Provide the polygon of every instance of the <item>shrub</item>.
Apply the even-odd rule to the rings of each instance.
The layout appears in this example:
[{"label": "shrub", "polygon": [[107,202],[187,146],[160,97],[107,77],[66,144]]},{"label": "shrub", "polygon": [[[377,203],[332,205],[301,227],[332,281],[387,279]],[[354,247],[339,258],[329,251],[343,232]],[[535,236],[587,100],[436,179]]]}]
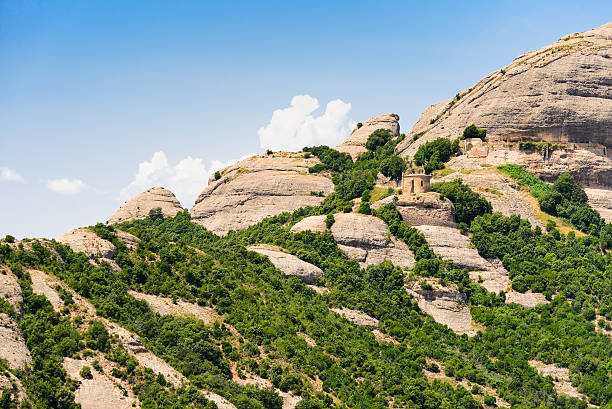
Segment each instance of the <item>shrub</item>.
[{"label": "shrub", "polygon": [[8,243],[14,243],[15,241],[15,237],[11,235],[6,235],[5,240]]},{"label": "shrub", "polygon": [[492,406],[496,405],[496,398],[493,396],[485,396],[484,399],[484,404],[488,406]]},{"label": "shrub", "polygon": [[267,155],[269,155],[273,154],[273,151],[269,149],[267,149],[266,152]]},{"label": "shrub", "polygon": [[359,129],[364,125],[360,122],[358,122],[356,126],[357,129]]},{"label": "shrub", "polygon": [[444,168],[444,162],[446,162],[450,159],[451,155],[458,151],[458,144],[453,145],[448,138],[438,138],[433,141],[420,146],[414,156],[414,163],[418,166],[423,166],[426,173],[431,173],[432,171]]},{"label": "shrub", "polygon": [[221,175],[219,171],[216,171],[214,174],[214,178],[215,180],[219,180],[221,177]]},{"label": "shrub", "polygon": [[366,143],[366,148],[371,151],[376,151],[376,149],[383,146],[391,140],[392,136],[391,131],[384,129],[379,129],[370,134]]},{"label": "shrub", "polygon": [[81,377],[85,379],[93,379],[93,374],[92,376],[91,368],[88,366],[83,366],[83,367],[80,372]]},{"label": "shrub", "polygon": [[461,139],[474,138],[478,138],[483,140],[483,142],[486,138],[486,132],[488,132],[484,129],[478,128],[473,124],[465,128],[462,135]]},{"label": "shrub", "polygon": [[153,220],[163,220],[164,217],[162,211],[161,207],[157,207],[151,209],[148,214],[148,218],[152,219]]},{"label": "shrub", "polygon": [[87,331],[86,336],[87,346],[92,349],[97,350],[104,352],[108,351],[110,348],[110,338],[108,333],[103,323],[99,321],[90,321],[90,325]]},{"label": "shrub", "polygon": [[492,206],[487,200],[471,190],[468,186],[463,184],[462,179],[458,178],[450,182],[439,182],[431,184],[431,190],[440,193],[441,198],[446,197],[453,202],[456,211],[455,218],[458,223],[464,223],[469,226],[473,219],[478,216],[485,214],[490,214],[492,211]]},{"label": "shrub", "polygon": [[405,161],[400,156],[394,155],[384,159],[381,163],[381,173],[385,176],[390,178],[394,180],[401,180],[403,174],[406,170],[407,166]]},{"label": "shrub", "polygon": [[325,221],[326,226],[328,229],[331,228],[335,221],[334,215],[330,213],[326,216]]}]

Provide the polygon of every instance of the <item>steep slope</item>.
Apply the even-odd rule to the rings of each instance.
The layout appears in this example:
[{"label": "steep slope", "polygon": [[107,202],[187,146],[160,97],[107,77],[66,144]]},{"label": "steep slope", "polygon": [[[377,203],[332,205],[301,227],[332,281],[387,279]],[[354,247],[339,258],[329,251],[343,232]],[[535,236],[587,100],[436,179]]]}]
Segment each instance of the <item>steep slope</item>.
[{"label": "steep slope", "polygon": [[[612,186],[612,41],[612,22],[596,29],[567,36],[549,46],[522,55],[501,70],[490,74],[467,90],[459,92],[456,97],[428,108],[414,126],[408,138],[397,147],[403,156],[413,156],[420,145],[439,137],[458,138],[466,126],[473,124],[486,129],[489,142],[488,156],[477,159],[479,163],[518,163],[548,180],[568,169],[583,183],[606,186]],[[551,142],[560,148],[539,152],[532,150],[520,150],[517,141]]]},{"label": "steep slope", "polygon": [[331,180],[321,175],[307,173],[309,168],[320,162],[314,157],[306,158],[303,153],[277,152],[269,155],[263,154],[254,156],[230,166],[220,171],[220,178],[216,180],[214,176],[209,180],[209,184],[198,197],[191,211],[192,220],[218,234],[225,234],[229,231],[243,229],[268,217],[286,211],[292,211],[301,207],[318,205],[323,199],[322,195],[326,195],[333,191],[333,184]]},{"label": "steep slope", "polygon": [[147,217],[150,211],[155,208],[160,208],[164,217],[172,217],[184,209],[171,191],[163,187],[153,187],[134,197],[123,204],[107,221],[108,224],[117,224],[128,220],[141,219]]}]

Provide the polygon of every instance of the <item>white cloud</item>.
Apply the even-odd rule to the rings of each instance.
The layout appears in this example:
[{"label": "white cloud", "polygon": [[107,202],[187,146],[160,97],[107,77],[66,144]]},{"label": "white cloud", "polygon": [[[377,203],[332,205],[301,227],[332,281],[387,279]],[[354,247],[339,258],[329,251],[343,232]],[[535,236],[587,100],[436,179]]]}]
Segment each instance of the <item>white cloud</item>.
[{"label": "white cloud", "polygon": [[346,139],[351,128],[348,114],[351,109],[351,103],[346,103],[339,99],[331,101],[327,104],[325,111],[322,115],[315,117],[311,114],[319,107],[318,100],[308,95],[296,95],[292,99],[289,107],[275,110],[270,121],[266,126],[259,129],[260,144],[263,149],[297,151],[306,146],[321,145],[334,146]]},{"label": "white cloud", "polygon": [[88,186],[80,179],[74,179],[70,180],[66,178],[62,178],[60,179],[47,180],[47,186],[51,191],[62,194],[67,194],[71,195],[76,194],[80,192]]},{"label": "white cloud", "polygon": [[6,181],[17,182],[24,182],[24,180],[22,176],[15,170],[10,168],[4,167],[0,167],[0,180]]},{"label": "white cloud", "polygon": [[207,186],[209,177],[216,171],[238,161],[232,160],[225,163],[217,160],[213,160],[209,169],[207,169],[202,159],[188,156],[180,161],[174,166],[169,163],[166,155],[162,150],[153,154],[151,161],[141,162],[138,167],[138,171],[130,184],[121,190],[120,195],[121,200],[126,200],[153,186],[163,186],[172,191],[183,205],[188,207],[192,206],[200,192]]}]

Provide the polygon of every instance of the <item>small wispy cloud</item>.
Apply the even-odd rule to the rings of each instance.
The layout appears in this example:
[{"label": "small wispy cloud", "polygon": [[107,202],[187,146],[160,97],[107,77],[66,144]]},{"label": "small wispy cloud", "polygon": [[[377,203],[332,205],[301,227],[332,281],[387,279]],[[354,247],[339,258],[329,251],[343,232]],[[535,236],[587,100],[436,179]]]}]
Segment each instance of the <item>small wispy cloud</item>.
[{"label": "small wispy cloud", "polygon": [[15,170],[10,168],[4,167],[0,167],[0,180],[12,182],[24,182],[24,178]]},{"label": "small wispy cloud", "polygon": [[78,179],[72,179],[63,178],[59,179],[53,179],[47,181],[47,188],[52,191],[56,193],[62,194],[73,195],[79,193],[87,187],[87,186],[82,180]]},{"label": "small wispy cloud", "polygon": [[335,146],[347,137],[351,128],[351,124],[348,115],[351,109],[351,104],[338,99],[329,102],[323,114],[315,117],[311,114],[320,107],[318,100],[309,95],[297,95],[292,98],[289,107],[275,110],[269,123],[258,130],[261,148],[265,149],[295,151],[300,150],[305,146],[324,145]]}]

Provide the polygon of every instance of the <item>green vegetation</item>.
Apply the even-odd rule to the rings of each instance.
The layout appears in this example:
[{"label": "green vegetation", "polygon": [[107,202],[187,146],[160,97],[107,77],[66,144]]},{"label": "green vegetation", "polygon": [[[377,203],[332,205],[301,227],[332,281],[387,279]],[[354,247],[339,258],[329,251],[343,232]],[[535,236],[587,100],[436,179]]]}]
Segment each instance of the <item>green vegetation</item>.
[{"label": "green vegetation", "polygon": [[447,138],[438,138],[431,142],[428,142],[420,146],[414,156],[414,161],[417,166],[423,166],[426,173],[431,174],[434,170],[443,169],[444,167],[444,163],[448,161],[452,155],[458,152],[458,143],[453,143]]},{"label": "green vegetation", "polygon": [[462,179],[458,178],[450,182],[439,182],[431,184],[431,190],[440,193],[441,198],[447,198],[452,201],[455,207],[455,218],[458,223],[464,223],[469,226],[475,217],[492,212],[491,204],[487,200],[471,190],[467,185],[464,185]]},{"label": "green vegetation", "polygon": [[496,167],[501,171],[516,180],[520,186],[527,186],[529,189],[531,194],[538,199],[550,191],[550,186],[537,177],[537,176],[526,170],[522,166],[514,164],[507,164]]},{"label": "green vegetation", "polygon": [[477,128],[474,124],[472,124],[465,128],[461,137],[462,140],[469,138],[478,138],[482,140],[486,140],[486,133],[487,133],[486,129]]}]

